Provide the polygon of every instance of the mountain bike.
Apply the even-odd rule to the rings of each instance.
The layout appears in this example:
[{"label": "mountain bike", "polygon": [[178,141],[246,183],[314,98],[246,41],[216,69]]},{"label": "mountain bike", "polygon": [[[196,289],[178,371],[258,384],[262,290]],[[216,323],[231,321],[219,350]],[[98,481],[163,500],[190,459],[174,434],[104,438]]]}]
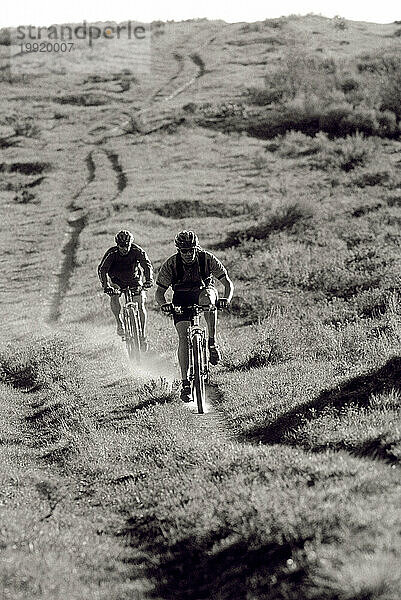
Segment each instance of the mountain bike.
[{"label": "mountain bike", "polygon": [[124,296],[124,303],[122,307],[122,318],[124,331],[123,340],[125,341],[129,359],[139,364],[141,360],[141,340],[143,337],[142,326],[139,313],[139,303],[133,299],[140,295],[143,289],[142,285],[134,288],[129,287],[118,290],[115,291],[115,295]]},{"label": "mountain bike", "polygon": [[202,312],[207,311],[217,310],[216,305],[208,306],[193,305],[183,307],[174,305],[173,310],[176,314],[181,314],[184,310],[188,315],[190,323],[187,334],[189,361],[189,369],[188,378],[190,382],[192,398],[197,402],[198,413],[202,415],[205,411],[206,397],[206,387],[209,377],[209,367],[207,351],[207,338],[205,328],[200,325],[200,317]]}]

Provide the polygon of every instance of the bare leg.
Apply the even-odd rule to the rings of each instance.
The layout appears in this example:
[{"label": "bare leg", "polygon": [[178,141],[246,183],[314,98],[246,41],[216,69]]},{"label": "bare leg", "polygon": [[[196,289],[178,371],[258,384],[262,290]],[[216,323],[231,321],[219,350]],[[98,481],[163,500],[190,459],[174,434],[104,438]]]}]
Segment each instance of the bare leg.
[{"label": "bare leg", "polygon": [[122,323],[121,322],[121,316],[120,318],[121,306],[119,296],[115,295],[114,295],[110,297],[110,306],[117,323],[118,324]]},{"label": "bare leg", "polygon": [[217,312],[216,310],[208,312],[204,312],[204,315],[208,330],[208,337],[215,340],[217,328]]},{"label": "bare leg", "polygon": [[182,376],[182,380],[188,380],[188,374],[189,362],[188,347],[187,334],[190,323],[189,321],[181,321],[175,324],[179,338],[178,353],[178,357]]},{"label": "bare leg", "polygon": [[[208,337],[214,340],[216,336],[217,326],[217,310],[212,311],[203,313],[204,315],[208,330]],[[207,306],[211,304],[215,305],[218,297],[217,290],[213,287],[202,290],[199,296],[199,304]]]}]

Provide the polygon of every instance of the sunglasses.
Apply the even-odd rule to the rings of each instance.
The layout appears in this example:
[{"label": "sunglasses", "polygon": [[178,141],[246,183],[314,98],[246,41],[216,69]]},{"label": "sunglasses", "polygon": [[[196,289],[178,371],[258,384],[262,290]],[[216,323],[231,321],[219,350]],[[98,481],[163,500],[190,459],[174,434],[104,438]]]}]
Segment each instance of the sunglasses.
[{"label": "sunglasses", "polygon": [[179,252],[182,254],[191,254],[197,249],[195,248],[189,248],[187,249],[179,249]]}]

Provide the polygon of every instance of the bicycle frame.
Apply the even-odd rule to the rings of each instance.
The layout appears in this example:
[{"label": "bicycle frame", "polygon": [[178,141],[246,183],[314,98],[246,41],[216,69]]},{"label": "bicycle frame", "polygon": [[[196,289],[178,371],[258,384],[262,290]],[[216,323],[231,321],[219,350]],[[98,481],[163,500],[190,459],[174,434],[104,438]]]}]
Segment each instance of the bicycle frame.
[{"label": "bicycle frame", "polygon": [[206,307],[198,305],[192,305],[184,307],[174,307],[175,313],[180,314],[183,309],[190,312],[190,325],[188,329],[187,336],[189,363],[188,376],[191,386],[192,396],[197,403],[198,413],[202,415],[205,411],[206,393],[206,385],[208,381],[209,371],[207,353],[206,333],[204,327],[200,325],[200,316],[202,312],[216,310],[216,307]]}]

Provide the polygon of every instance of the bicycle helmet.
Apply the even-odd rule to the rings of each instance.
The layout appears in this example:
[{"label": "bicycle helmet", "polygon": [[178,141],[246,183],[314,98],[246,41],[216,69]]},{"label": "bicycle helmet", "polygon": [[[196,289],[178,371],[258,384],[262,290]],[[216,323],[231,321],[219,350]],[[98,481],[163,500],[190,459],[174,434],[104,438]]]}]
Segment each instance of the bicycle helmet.
[{"label": "bicycle helmet", "polygon": [[117,233],[115,237],[115,241],[118,246],[125,247],[129,246],[133,241],[134,238],[132,234],[127,230],[121,230],[121,231]]},{"label": "bicycle helmet", "polygon": [[184,230],[180,232],[175,236],[175,245],[178,249],[199,248],[199,243],[198,236],[192,231]]}]

